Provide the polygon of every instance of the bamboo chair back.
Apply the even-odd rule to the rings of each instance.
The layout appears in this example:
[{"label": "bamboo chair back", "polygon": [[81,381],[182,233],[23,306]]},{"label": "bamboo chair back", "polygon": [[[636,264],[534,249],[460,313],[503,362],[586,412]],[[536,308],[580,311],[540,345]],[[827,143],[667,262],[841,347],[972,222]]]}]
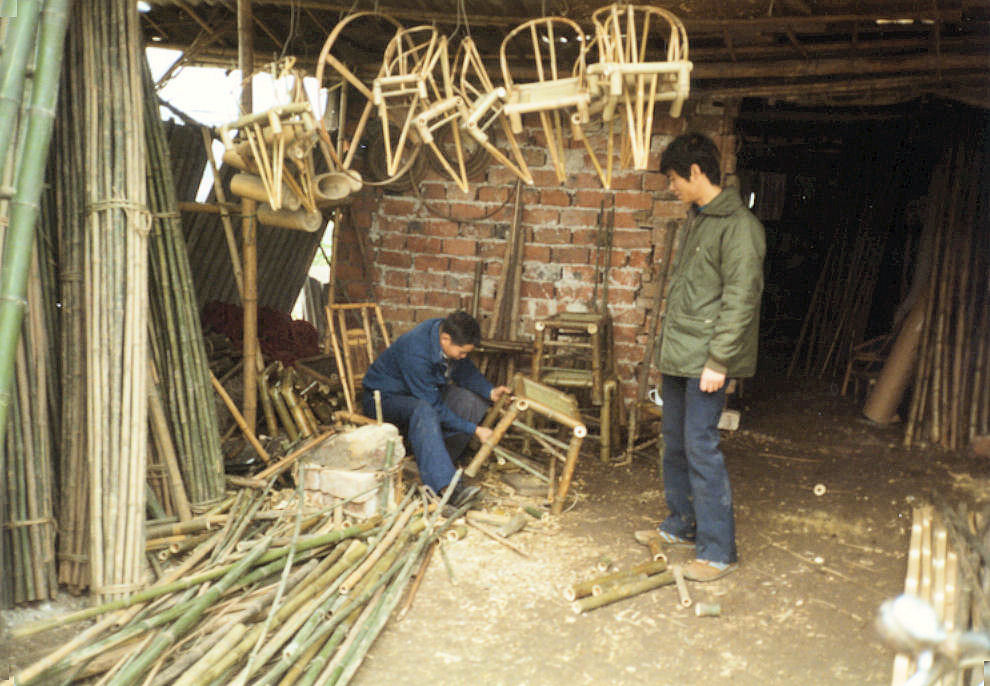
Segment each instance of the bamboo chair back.
[{"label": "bamboo chair back", "polygon": [[374,359],[391,344],[387,329],[379,306],[375,303],[350,303],[342,304],[332,303],[327,306],[327,317],[330,349],[336,361],[348,411],[354,413],[359,411],[356,399],[363,376]]}]

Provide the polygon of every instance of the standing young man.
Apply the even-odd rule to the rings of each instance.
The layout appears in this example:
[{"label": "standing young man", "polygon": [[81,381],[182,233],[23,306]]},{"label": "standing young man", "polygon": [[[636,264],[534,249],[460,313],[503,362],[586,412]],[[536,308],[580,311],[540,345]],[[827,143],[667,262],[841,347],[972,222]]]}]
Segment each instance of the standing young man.
[{"label": "standing young man", "polygon": [[[491,429],[479,425],[489,404],[510,390],[504,386],[494,387],[467,357],[480,341],[480,325],[467,312],[457,311],[445,317],[426,320],[401,336],[373,362],[364,375],[362,404],[366,416],[375,416],[373,393],[380,390],[383,418],[396,425],[409,441],[424,483],[438,493],[448,486],[455,472],[453,462],[464,450],[473,434],[483,441],[491,435]],[[460,506],[475,496],[480,489],[459,483],[450,498],[451,505]]]},{"label": "standing young man", "polygon": [[667,296],[659,368],[662,378],[664,456],[662,461],[665,496],[670,514],[659,526],[660,538],[668,544],[695,545],[696,559],[684,567],[684,577],[697,581],[712,581],[736,569],[737,556],[731,490],[722,452],[718,424],[725,401],[727,378],[748,378],[755,373],[765,245],[764,227],[744,205],[736,188],[721,188],[720,154],[714,142],[699,133],[677,136],[661,156],[660,171],[668,176],[669,186],[679,200],[693,205]]}]

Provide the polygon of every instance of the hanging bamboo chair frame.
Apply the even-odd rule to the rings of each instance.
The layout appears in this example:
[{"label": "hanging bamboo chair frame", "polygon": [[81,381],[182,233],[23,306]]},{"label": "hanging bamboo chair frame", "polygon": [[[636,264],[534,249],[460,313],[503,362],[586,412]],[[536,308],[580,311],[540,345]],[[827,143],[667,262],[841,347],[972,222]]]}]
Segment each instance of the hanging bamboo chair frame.
[{"label": "hanging bamboo chair frame", "polygon": [[[458,89],[463,109],[463,126],[469,135],[476,141],[493,157],[500,162],[527,184],[532,185],[534,181],[516,138],[511,129],[504,108],[506,88],[494,86],[486,70],[477,46],[469,36],[461,40],[454,62],[455,72],[458,76]],[[497,120],[504,134],[512,155],[512,160],[494,145],[489,129]]]},{"label": "hanging bamboo chair frame", "polygon": [[[585,123],[589,120],[591,93],[588,87],[586,60],[588,41],[582,29],[575,21],[562,17],[545,17],[524,22],[511,31],[502,41],[499,54],[506,94],[503,109],[509,120],[512,132],[518,134],[522,132],[522,115],[537,112],[558,180],[563,183],[566,179],[562,116],[563,110],[574,109],[578,122]],[[537,77],[537,81],[518,83],[513,79],[507,54],[510,47],[526,47],[527,34]],[[569,70],[563,69],[558,58],[559,43],[572,43],[578,46],[578,54]]]},{"label": "hanging bamboo chair frame", "polygon": [[[634,169],[643,170],[648,168],[655,103],[670,102],[669,115],[675,118],[679,117],[690,89],[689,76],[693,65],[690,61],[687,33],[681,20],[665,9],[651,6],[613,4],[599,9],[591,16],[596,29],[595,42],[600,61],[587,67],[589,87],[595,98],[592,108],[601,115],[608,128],[608,158],[605,170],[580,130],[583,122],[575,117],[571,119],[578,137],[582,140],[605,187],[610,188],[614,145],[616,111],[621,107],[623,140],[620,145],[624,158],[629,151]],[[666,46],[666,59],[662,61],[647,61],[647,48],[658,41]]]}]

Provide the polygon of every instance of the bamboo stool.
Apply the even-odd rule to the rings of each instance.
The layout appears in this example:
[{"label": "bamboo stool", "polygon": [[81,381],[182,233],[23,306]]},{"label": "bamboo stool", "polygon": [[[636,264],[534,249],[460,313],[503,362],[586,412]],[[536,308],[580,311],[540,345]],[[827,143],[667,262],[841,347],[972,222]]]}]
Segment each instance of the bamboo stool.
[{"label": "bamboo stool", "polygon": [[[500,460],[507,460],[548,483],[548,496],[553,514],[560,514],[571,482],[582,442],[587,432],[574,397],[517,373],[512,380],[513,395],[504,394],[486,416],[483,425],[491,428],[494,423],[492,437],[483,443],[465,470],[465,474],[473,477],[493,452]],[[527,457],[498,445],[511,429],[527,440],[536,440],[551,456],[548,473],[544,474],[535,469]],[[565,441],[532,425],[524,419],[527,414],[534,414],[570,432],[570,440]],[[564,462],[560,477],[556,478],[558,460]]]},{"label": "bamboo stool", "polygon": [[612,329],[608,314],[563,312],[537,322],[532,365],[532,378],[553,387],[571,389],[585,389],[589,391],[591,406],[599,408],[601,460],[607,463],[611,458],[611,444],[618,435],[618,384],[614,372]]},{"label": "bamboo stool", "polygon": [[892,335],[886,334],[868,340],[854,346],[845,372],[841,389],[841,395],[845,396],[851,380],[853,384],[853,397],[859,396],[861,380],[869,387],[875,383],[889,354]]},{"label": "bamboo stool", "polygon": [[[379,353],[390,345],[390,340],[380,308],[376,303],[330,303],[326,309],[330,350],[335,358],[348,410],[352,413],[359,413],[356,407],[356,398],[360,383],[367,369]],[[376,347],[371,320],[373,314],[378,327],[378,344]],[[347,323],[349,314],[351,322]],[[353,319],[358,319],[356,325]]]}]

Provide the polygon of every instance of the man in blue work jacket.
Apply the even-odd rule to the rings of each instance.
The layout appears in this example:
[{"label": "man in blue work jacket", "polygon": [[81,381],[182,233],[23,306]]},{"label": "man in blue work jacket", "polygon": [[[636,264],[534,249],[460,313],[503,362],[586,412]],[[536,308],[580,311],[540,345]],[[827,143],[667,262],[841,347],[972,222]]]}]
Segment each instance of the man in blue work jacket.
[{"label": "man in blue work jacket", "polygon": [[[466,448],[473,434],[484,442],[491,434],[491,429],[479,425],[489,405],[510,390],[505,386],[494,387],[467,357],[480,341],[480,325],[470,314],[459,310],[445,317],[426,320],[398,338],[377,358],[364,375],[362,405],[366,415],[375,416],[374,391],[380,391],[383,419],[396,425],[409,441],[423,482],[439,494],[448,486],[455,472],[453,463]],[[459,507],[477,495],[479,488],[458,484],[448,501]]]}]

